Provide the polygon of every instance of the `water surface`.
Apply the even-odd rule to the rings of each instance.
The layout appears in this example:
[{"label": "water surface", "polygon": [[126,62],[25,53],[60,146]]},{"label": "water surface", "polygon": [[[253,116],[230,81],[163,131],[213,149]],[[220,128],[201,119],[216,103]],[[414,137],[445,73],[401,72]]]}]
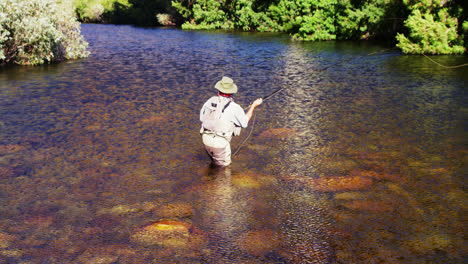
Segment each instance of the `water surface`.
[{"label": "water surface", "polygon": [[[406,56],[382,44],[363,42],[290,42],[288,35],[255,33],[195,32],[172,29],[144,29],[127,26],[83,25],[82,29],[92,55],[87,59],[37,67],[9,67],[0,70],[0,258],[3,263],[463,263],[467,256],[465,239],[466,227],[467,101],[465,84],[468,80],[468,67],[451,69],[438,66],[421,56]],[[233,165],[223,170],[213,169],[201,143],[198,115],[202,104],[215,93],[214,84],[224,75],[232,77],[240,89],[234,100],[246,108],[254,99],[279,91],[260,106],[248,128],[232,141]],[[466,56],[438,56],[432,58],[446,65],[466,64]]]}]

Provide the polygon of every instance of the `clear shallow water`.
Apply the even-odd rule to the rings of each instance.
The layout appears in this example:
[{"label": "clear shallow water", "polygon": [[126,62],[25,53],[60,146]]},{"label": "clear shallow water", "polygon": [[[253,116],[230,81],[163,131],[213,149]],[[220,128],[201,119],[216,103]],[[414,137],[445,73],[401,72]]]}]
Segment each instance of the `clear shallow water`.
[{"label": "clear shallow water", "polygon": [[[38,67],[14,67],[0,70],[0,196],[0,259],[5,263],[462,263],[468,254],[465,244],[466,223],[467,99],[465,94],[468,68],[445,69],[420,56],[405,56],[378,44],[348,42],[290,43],[286,35],[211,32],[189,32],[171,29],[143,29],[126,26],[83,25],[82,32],[89,42],[92,56],[88,59]],[[250,136],[235,156],[229,170],[211,170],[199,136],[198,111],[205,100],[216,92],[212,87],[224,74],[232,77],[241,89],[235,100],[245,107],[254,100],[282,88],[281,92],[269,98],[256,112],[255,120],[232,144],[234,151],[251,131]],[[434,57],[446,65],[466,64],[466,57]]]}]

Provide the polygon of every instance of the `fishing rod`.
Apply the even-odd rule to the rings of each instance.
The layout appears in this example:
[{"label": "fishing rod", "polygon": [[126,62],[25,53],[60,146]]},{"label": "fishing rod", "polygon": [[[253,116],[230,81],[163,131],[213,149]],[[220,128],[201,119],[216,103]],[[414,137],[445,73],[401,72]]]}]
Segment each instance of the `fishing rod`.
[{"label": "fishing rod", "polygon": [[[255,121],[255,113],[253,113],[252,118],[252,123],[251,128],[249,133],[244,139],[238,146],[235,152],[233,152],[232,156],[236,155],[240,150],[244,143],[248,140],[252,133],[254,129]],[[284,86],[278,89],[266,96],[262,97],[263,102],[264,101],[268,99],[278,93],[286,87],[287,86]],[[246,110],[250,108],[251,106],[251,104],[247,107],[243,109]]]},{"label": "fishing rod", "polygon": [[[321,72],[326,70],[331,67],[351,61],[357,59],[364,57],[371,56],[389,51],[394,49],[396,48],[390,48],[392,49],[387,49],[374,52],[364,55],[356,57],[353,57],[325,67],[315,71],[320,72]],[[240,150],[241,148],[249,138],[251,135],[253,131],[255,123],[255,112],[252,117],[252,123],[251,128],[249,133],[245,138],[238,146],[235,152],[233,152],[232,156],[236,155]],[[262,98],[263,102],[264,101],[268,99],[282,91],[286,86],[284,86],[263,97]],[[247,106],[249,107],[244,108],[244,110],[250,109],[251,105]]]},{"label": "fishing rod", "polygon": [[[331,67],[335,66],[355,60],[361,58],[375,55],[379,54],[396,49],[394,46],[393,48],[381,50],[364,55],[356,57],[352,57],[348,59],[332,64],[321,69],[316,70],[317,72],[321,72],[326,70],[330,68]],[[249,133],[246,137],[239,145],[236,150],[232,155],[236,155],[240,150],[240,149],[250,137],[253,131],[255,122],[255,114],[254,112],[252,119],[252,123],[251,127],[252,127]],[[424,53],[423,55],[432,62],[442,67],[447,68],[456,68],[468,66],[468,64],[464,64],[453,66],[447,66],[439,63],[435,61],[426,55]],[[262,96],[263,101],[264,101],[277,94],[283,90],[286,86],[282,87],[263,97]],[[252,106],[250,105],[243,110],[246,110],[248,109]]]}]

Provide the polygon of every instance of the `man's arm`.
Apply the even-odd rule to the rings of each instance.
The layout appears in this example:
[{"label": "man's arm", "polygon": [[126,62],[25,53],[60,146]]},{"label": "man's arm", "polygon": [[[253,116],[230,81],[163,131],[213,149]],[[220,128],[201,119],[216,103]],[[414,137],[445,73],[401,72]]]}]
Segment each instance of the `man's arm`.
[{"label": "man's arm", "polygon": [[251,117],[252,119],[253,113],[255,108],[261,104],[262,104],[263,100],[262,98],[258,98],[260,99],[256,99],[251,105],[247,113],[246,114],[247,117],[250,122]]}]

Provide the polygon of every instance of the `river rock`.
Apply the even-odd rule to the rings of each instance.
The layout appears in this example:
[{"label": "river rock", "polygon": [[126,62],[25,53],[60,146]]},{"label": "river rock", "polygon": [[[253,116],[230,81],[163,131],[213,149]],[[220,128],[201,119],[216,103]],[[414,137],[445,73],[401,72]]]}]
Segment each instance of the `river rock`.
[{"label": "river rock", "polygon": [[3,179],[11,177],[15,175],[15,173],[13,169],[9,167],[0,166],[0,179]]},{"label": "river rock", "polygon": [[367,211],[379,213],[386,213],[391,212],[394,210],[394,206],[392,203],[388,202],[377,201],[363,200],[353,200],[355,201],[351,201],[340,204],[342,206],[348,209],[352,210]]},{"label": "river rock", "polygon": [[139,124],[155,124],[163,122],[167,122],[169,120],[169,116],[166,114],[160,114],[154,113],[150,115],[145,117],[140,120]]},{"label": "river rock", "polygon": [[356,200],[365,199],[366,197],[363,193],[359,192],[344,192],[342,193],[338,193],[334,196],[336,200]]},{"label": "river rock", "polygon": [[237,240],[237,244],[241,250],[255,256],[263,256],[273,251],[279,247],[281,243],[280,237],[277,233],[272,230],[252,230],[241,235]]},{"label": "river rock", "polygon": [[142,263],[143,259],[139,259],[138,256],[143,254],[141,254],[130,247],[127,247],[119,245],[106,245],[108,246],[91,247],[87,248],[77,259],[77,263],[88,264],[103,264],[120,263],[119,259],[120,260],[125,260],[125,263]]},{"label": "river rock", "polygon": [[253,173],[242,173],[240,174],[236,174],[232,175],[232,178],[231,178],[233,186],[239,187],[242,188],[251,188],[255,189],[272,184],[275,180],[276,179],[272,176]]},{"label": "river rock", "polygon": [[134,243],[146,246],[155,246],[155,245],[172,248],[191,248],[198,247],[204,244],[204,233],[200,230],[191,224],[183,221],[169,220],[162,220],[155,222],[149,223],[135,230],[135,231],[131,236],[131,241]]},{"label": "river rock", "polygon": [[7,144],[5,145],[0,145],[0,155],[12,154],[20,151],[24,149],[25,149],[25,147],[17,144]]},{"label": "river rock", "polygon": [[433,232],[435,233],[423,235],[421,234],[415,237],[404,242],[404,245],[410,249],[413,252],[420,254],[429,254],[439,250],[445,251],[449,251],[455,245],[447,234],[439,233]]},{"label": "river rock", "polygon": [[359,176],[371,178],[378,180],[382,180],[397,181],[401,178],[400,175],[396,174],[392,174],[383,172],[379,172],[371,170],[356,170],[358,169],[351,171],[350,175],[357,176]]},{"label": "river rock", "polygon": [[156,208],[155,212],[159,217],[164,218],[186,217],[190,216],[194,214],[194,210],[192,206],[190,204],[182,202],[174,202],[176,203],[171,203],[159,206],[160,207]]},{"label": "river rock", "polygon": [[321,192],[338,192],[360,190],[367,188],[373,184],[373,180],[369,178],[365,177],[357,176],[338,176],[334,177],[328,176],[310,179],[310,178],[295,177],[287,176],[283,176],[282,179],[284,180],[291,181],[297,184],[301,184],[316,191]]},{"label": "river rock", "polygon": [[15,236],[10,235],[3,233],[0,232],[0,249],[8,248],[16,238]]}]

